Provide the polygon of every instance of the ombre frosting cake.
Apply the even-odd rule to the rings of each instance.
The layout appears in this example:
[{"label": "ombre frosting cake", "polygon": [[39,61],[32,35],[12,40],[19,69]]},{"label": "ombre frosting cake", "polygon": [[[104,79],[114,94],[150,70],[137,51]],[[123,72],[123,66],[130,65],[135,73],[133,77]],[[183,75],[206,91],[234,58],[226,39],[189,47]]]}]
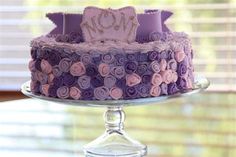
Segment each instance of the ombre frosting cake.
[{"label": "ombre frosting cake", "polygon": [[31,72],[31,83],[30,85],[32,93],[49,97],[64,99],[87,100],[105,100],[132,99],[154,97],[166,95],[170,95],[193,88],[193,67],[192,63],[193,53],[191,43],[189,37],[184,33],[173,32],[165,25],[165,21],[173,14],[171,12],[162,10],[147,10],[143,13],[137,13],[133,7],[126,7],[118,9],[103,9],[95,7],[85,7],[83,14],[57,13],[50,13],[46,15],[56,26],[50,33],[36,38],[31,41],[31,59],[29,63],[29,68]]}]

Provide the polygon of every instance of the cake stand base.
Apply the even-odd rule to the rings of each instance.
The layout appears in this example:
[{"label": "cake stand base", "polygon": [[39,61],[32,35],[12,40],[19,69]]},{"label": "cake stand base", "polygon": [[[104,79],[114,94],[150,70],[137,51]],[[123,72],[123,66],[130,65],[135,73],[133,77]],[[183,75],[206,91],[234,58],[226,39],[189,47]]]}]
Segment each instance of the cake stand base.
[{"label": "cake stand base", "polygon": [[122,107],[108,107],[107,111],[104,113],[104,117],[106,129],[105,133],[84,147],[84,152],[86,157],[141,157],[146,155],[147,153],[147,147],[139,142],[132,139],[124,132],[123,127],[124,129],[124,125],[125,114]]}]

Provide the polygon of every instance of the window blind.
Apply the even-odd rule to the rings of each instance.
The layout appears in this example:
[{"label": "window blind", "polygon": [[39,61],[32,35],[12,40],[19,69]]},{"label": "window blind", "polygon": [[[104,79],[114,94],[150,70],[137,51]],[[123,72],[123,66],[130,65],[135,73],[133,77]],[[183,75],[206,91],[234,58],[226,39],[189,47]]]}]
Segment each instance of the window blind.
[{"label": "window blind", "polygon": [[[195,73],[206,76],[211,82],[211,87],[207,90],[213,90],[236,91],[236,10],[236,4],[228,2],[230,3],[208,4],[184,4],[162,5],[154,4],[146,5],[138,4],[134,6],[140,11],[149,8],[159,8],[173,11],[174,15],[170,18],[169,18],[167,23],[171,29],[179,32],[184,31],[191,36],[195,55],[194,58]],[[46,6],[29,5],[23,0],[13,0],[11,1],[1,1],[0,8],[0,90],[19,90],[22,83],[30,79],[30,74],[27,67],[28,62],[30,58],[30,49],[29,45],[32,38],[45,34],[55,26],[44,16],[48,12],[60,11],[73,12],[82,12],[83,8],[88,5],[85,0],[81,5],[75,5],[61,6],[57,4],[44,7]],[[126,2],[122,2],[111,6],[118,7],[116,8],[127,5]],[[102,4],[102,7],[108,7],[107,4]]]}]

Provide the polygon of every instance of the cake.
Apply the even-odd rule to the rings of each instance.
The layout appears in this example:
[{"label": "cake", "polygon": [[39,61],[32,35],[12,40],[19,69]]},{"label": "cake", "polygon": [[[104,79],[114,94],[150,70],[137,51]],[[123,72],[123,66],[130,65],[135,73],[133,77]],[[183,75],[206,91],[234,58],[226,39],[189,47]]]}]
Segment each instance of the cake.
[{"label": "cake", "polygon": [[29,63],[29,68],[31,72],[31,78],[30,89],[33,94],[62,99],[89,100],[123,100],[153,97],[176,94],[176,93],[193,89],[193,82],[194,82],[192,61],[193,57],[193,52],[190,39],[187,34],[180,32],[175,32],[168,29],[164,22],[173,14],[171,12],[162,10],[147,10],[143,13],[137,14],[133,7],[126,7],[119,9],[103,9],[95,7],[85,7],[83,14],[55,13],[50,13],[46,15],[56,26],[50,33],[36,38],[31,41],[31,59]]}]

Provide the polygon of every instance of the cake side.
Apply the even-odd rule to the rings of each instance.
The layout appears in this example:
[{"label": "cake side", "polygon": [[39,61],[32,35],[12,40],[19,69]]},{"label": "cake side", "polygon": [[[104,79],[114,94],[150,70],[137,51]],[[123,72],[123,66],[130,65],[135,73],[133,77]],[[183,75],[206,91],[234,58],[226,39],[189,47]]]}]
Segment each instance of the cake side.
[{"label": "cake side", "polygon": [[185,33],[168,32],[151,35],[152,41],[143,43],[135,42],[129,43],[118,41],[107,41],[83,42],[80,36],[72,34],[68,35],[51,35],[39,37],[31,41],[31,60],[29,64],[29,68],[31,72],[31,91],[35,94],[41,94],[46,96],[64,99],[97,100],[137,99],[138,98],[154,97],[164,95],[170,95],[184,90],[193,88],[193,67],[192,63],[193,53],[189,37]]}]

